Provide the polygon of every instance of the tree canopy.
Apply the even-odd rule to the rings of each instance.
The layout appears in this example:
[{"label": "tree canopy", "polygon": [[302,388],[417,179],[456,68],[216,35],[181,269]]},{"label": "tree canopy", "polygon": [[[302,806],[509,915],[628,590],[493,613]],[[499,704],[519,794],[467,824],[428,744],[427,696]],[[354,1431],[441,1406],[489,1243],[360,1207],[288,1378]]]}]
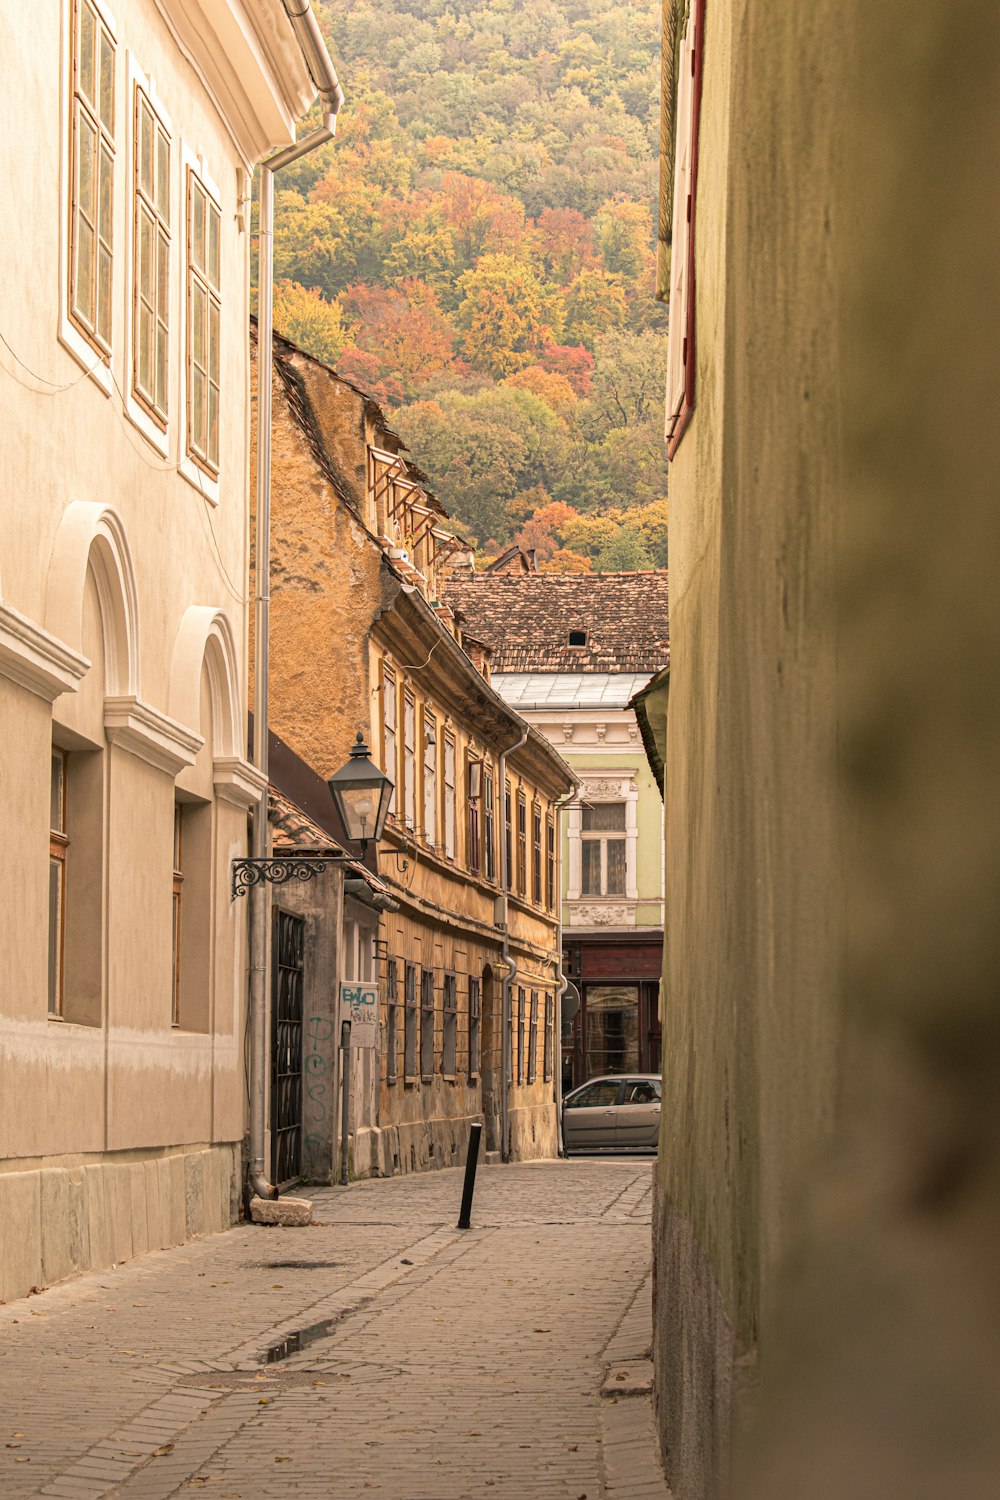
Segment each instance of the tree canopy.
[{"label": "tree canopy", "polygon": [[521,538],[543,566],[562,569],[661,566],[666,556],[666,473],[661,410],[666,348],[662,309],[654,301],[653,208],[658,119],[658,9],[622,0],[471,0],[459,10],[446,0],[319,0],[316,11],[347,88],[336,141],[283,172],[275,209],[275,327],[367,389],[384,405],[454,518],[486,553]]}]

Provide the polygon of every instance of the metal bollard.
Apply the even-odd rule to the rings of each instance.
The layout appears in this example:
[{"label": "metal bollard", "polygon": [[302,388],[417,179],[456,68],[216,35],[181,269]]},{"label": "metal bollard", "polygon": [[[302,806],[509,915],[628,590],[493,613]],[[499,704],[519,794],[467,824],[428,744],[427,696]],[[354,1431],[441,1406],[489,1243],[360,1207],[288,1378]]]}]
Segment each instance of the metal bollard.
[{"label": "metal bollard", "polygon": [[457,1228],[466,1229],[471,1228],[471,1213],[482,1131],[483,1127],[482,1122],[473,1122],[470,1127],[470,1135],[466,1165],[461,1208]]}]

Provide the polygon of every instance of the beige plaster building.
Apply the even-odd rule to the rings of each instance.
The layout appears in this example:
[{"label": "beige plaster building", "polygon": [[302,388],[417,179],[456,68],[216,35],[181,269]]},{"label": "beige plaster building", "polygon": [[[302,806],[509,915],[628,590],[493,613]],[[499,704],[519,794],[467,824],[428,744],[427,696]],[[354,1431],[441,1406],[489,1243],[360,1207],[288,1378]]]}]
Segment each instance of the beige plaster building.
[{"label": "beige plaster building", "polygon": [[998,464],[996,103],[1000,89],[1000,29],[986,1],[804,5],[774,0],[666,0],[663,243],[671,326],[669,368],[671,670],[647,697],[652,759],[666,768],[666,935],[663,1116],[655,1231],[657,1403],[670,1483],[677,1500],[726,1494],[780,1500],[986,1498],[1000,1493],[997,1242],[1000,1219],[1000,1080],[997,748],[1000,743],[997,472]]},{"label": "beige plaster building", "polygon": [[249,196],[252,165],[272,146],[288,143],[315,90],[281,2],[122,0],[55,0],[30,12],[6,7],[0,21],[5,77],[0,106],[11,214],[3,241],[0,322],[4,422],[0,436],[0,782],[9,850],[0,920],[0,1296],[5,1297],[230,1223],[238,1208],[245,1103],[242,1070],[245,956],[244,912],[229,902],[230,858],[246,852],[247,809],[261,785],[245,758],[247,677]]},{"label": "beige plaster building", "polygon": [[462,638],[441,593],[449,558],[464,547],[373,401],[325,366],[276,338],[271,589],[271,722],[275,731],[314,772],[326,777],[344,761],[359,730],[395,786],[394,801],[378,856],[378,878],[392,910],[345,882],[341,978],[378,978],[381,995],[381,1046],[359,1054],[351,1119],[351,1168],[358,1176],[453,1164],[464,1154],[470,1120],[485,1117],[487,1148],[520,1158],[554,1154],[559,962],[559,805],[575,784],[565,762],[491,689],[483,648]]}]

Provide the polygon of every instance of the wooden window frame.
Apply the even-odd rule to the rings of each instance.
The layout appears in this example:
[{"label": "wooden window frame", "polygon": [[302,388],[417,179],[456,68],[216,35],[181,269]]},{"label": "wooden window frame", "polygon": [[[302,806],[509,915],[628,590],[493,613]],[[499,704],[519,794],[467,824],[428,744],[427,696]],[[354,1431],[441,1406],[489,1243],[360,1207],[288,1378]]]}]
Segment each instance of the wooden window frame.
[{"label": "wooden window frame", "polygon": [[443,977],[443,1021],[441,1070],[443,1078],[448,1081],[456,1081],[458,1066],[458,1037],[457,1033],[458,1011],[457,978],[455,972],[446,972]]},{"label": "wooden window frame", "polygon": [[[111,364],[114,298],[115,124],[117,72],[117,40],[100,7],[91,0],[75,0],[71,8],[69,142],[69,196],[66,274],[67,319],[74,330],[100,357],[105,366]],[[94,318],[90,321],[79,304],[78,254],[81,232],[80,139],[84,120],[96,140],[96,160],[91,199],[93,224],[83,218],[95,237],[92,284]],[[81,76],[81,39],[84,9],[93,16],[95,27],[95,82],[97,98],[90,100],[84,92]],[[110,96],[111,122],[104,118],[100,96],[102,91],[100,49],[106,41],[110,50],[111,64]],[[100,293],[99,259],[103,248],[107,256],[108,275],[107,337],[102,333],[99,313]],[[111,177],[105,213],[101,209],[101,176],[105,152]],[[108,237],[101,234],[107,217]]]},{"label": "wooden window frame", "polygon": [[386,1084],[390,1086],[396,1085],[398,1081],[398,961],[392,956],[386,959],[385,985],[386,1007],[385,1076]]},{"label": "wooden window frame", "polygon": [[554,1025],[555,1009],[554,996],[546,991],[544,1009],[543,1068],[543,1079],[547,1082],[553,1078],[554,1041]]},{"label": "wooden window frame", "polygon": [[555,910],[556,862],[555,833],[555,817],[550,811],[546,819],[546,909],[551,911]]},{"label": "wooden window frame", "polygon": [[[200,470],[214,480],[218,479],[221,469],[221,315],[221,291],[222,213],[218,198],[201,175],[188,163],[184,185],[186,346],[185,351],[185,452],[188,459]],[[215,314],[217,362],[215,387],[217,423],[214,455],[206,442],[206,451],[200,450],[195,440],[193,416],[195,406],[194,305],[196,292],[204,296],[206,309],[205,430],[207,437],[211,435],[212,339],[212,314]],[[209,248],[205,249],[205,265],[198,266],[193,251],[194,204],[196,191],[204,197],[204,228],[206,248],[211,244],[210,225],[215,215],[217,246],[216,282],[212,282]]]},{"label": "wooden window frame", "polygon": [[436,715],[424,705],[422,713],[422,728],[421,741],[423,746],[422,772],[423,834],[426,843],[433,849],[437,847],[439,789],[438,784],[438,723]]},{"label": "wooden window frame", "polygon": [[542,865],[542,835],[543,821],[541,804],[533,801],[532,808],[532,900],[536,906],[541,907],[542,903],[543,870]]},{"label": "wooden window frame", "polygon": [[504,831],[506,866],[505,888],[508,893],[513,892],[515,883],[515,875],[513,861],[513,802],[512,785],[509,779],[505,779],[504,788]]},{"label": "wooden window frame", "polygon": [[[666,429],[668,460],[673,458],[692,417],[695,405],[696,370],[695,303],[695,222],[696,214],[700,109],[703,84],[703,49],[705,0],[692,0],[688,26],[679,44],[678,67],[677,116],[674,126],[675,163],[671,255],[670,331],[668,335],[668,375]],[[680,308],[673,308],[675,290],[683,288]]]},{"label": "wooden window frame", "polygon": [[475,977],[470,977],[468,986],[469,992],[468,1072],[469,1081],[473,1082],[479,1079],[481,1062],[481,981]]},{"label": "wooden window frame", "polygon": [[406,962],[404,969],[404,1079],[405,1085],[415,1085],[419,1080],[419,1037],[417,991],[417,965]]},{"label": "wooden window frame", "polygon": [[403,697],[403,731],[402,762],[403,806],[403,821],[408,829],[415,833],[417,825],[417,735],[418,708],[416,696],[410,688],[404,686]]},{"label": "wooden window frame", "polygon": [[[172,254],[170,214],[172,141],[170,132],[148,89],[137,79],[132,84],[131,128],[132,132],[132,245],[131,394],[136,403],[161,432],[167,431],[169,413],[170,353],[170,265]],[[150,351],[151,390],[143,386],[140,369],[141,309],[144,300],[142,288],[141,222],[144,216],[149,220],[154,249],[152,253],[154,290],[150,313],[152,321]],[[152,185],[148,192],[142,183],[142,140],[141,117],[144,109],[151,119],[152,143]],[[165,144],[167,182],[161,194],[160,182],[160,140]],[[158,350],[161,333],[164,349],[161,392],[159,380]]]},{"label": "wooden window frame", "polygon": [[515,1078],[516,1083],[520,1085],[524,1082],[525,1074],[525,1014],[526,992],[525,987],[517,986],[517,1062]]},{"label": "wooden window frame", "polygon": [[[67,822],[67,752],[53,746],[51,754],[50,799],[50,882],[53,870],[57,872],[55,938],[54,946],[52,940],[52,889],[50,884],[50,911],[48,1013],[49,1019],[62,1020],[64,1005],[65,916],[66,892],[66,863],[69,840],[66,832]],[[52,827],[53,786],[56,763],[60,765],[57,819],[58,827]]]},{"label": "wooden window frame", "polygon": [[496,880],[496,857],[495,834],[496,812],[495,800],[496,794],[496,783],[493,767],[484,762],[482,775],[483,797],[483,872],[487,881],[493,885]]},{"label": "wooden window frame", "polygon": [[[446,730],[443,737],[443,764],[442,771],[444,814],[443,821],[443,841],[445,857],[454,862],[457,852],[457,747],[455,735],[450,731]],[[450,773],[449,770],[449,751],[450,753]]]},{"label": "wooden window frame", "polygon": [[466,863],[470,874],[477,876],[481,873],[482,859],[482,838],[480,808],[481,790],[477,797],[473,795],[474,776],[473,767],[479,766],[479,783],[482,788],[482,759],[471,750],[467,750],[465,774],[466,786],[466,832],[467,838]]},{"label": "wooden window frame", "polygon": [[433,1081],[435,1056],[434,1047],[434,970],[425,967],[421,972],[420,991],[419,1065],[420,1082],[429,1083]]},{"label": "wooden window frame", "polygon": [[535,1083],[537,1074],[536,1061],[538,1030],[539,995],[537,990],[531,990],[530,995],[528,1038],[527,1069],[526,1083],[531,1084]]},{"label": "wooden window frame", "polygon": [[519,789],[517,794],[516,811],[517,824],[516,829],[517,874],[516,889],[518,895],[525,898],[527,894],[528,863],[527,840],[527,798],[523,789]]},{"label": "wooden window frame", "polygon": [[[395,671],[383,661],[381,669],[381,722],[380,743],[382,770],[394,784],[389,806],[390,813],[395,816],[397,805],[396,792],[399,778],[398,769],[398,683]],[[388,723],[387,704],[392,705],[392,725]],[[392,744],[391,756],[389,752],[390,735]]]}]

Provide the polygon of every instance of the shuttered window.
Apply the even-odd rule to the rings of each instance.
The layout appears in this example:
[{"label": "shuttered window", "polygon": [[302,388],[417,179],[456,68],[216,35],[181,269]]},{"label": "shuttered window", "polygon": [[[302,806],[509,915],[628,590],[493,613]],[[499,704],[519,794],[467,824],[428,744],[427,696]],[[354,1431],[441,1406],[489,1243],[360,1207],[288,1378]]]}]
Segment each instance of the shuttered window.
[{"label": "shuttered window", "polygon": [[219,421],[221,370],[220,324],[221,320],[221,265],[221,210],[193,170],[188,168],[187,180],[187,450],[190,457],[215,477],[219,471]]},{"label": "shuttered window", "polygon": [[112,325],[113,221],[114,200],[116,47],[113,37],[90,0],[76,0],[73,15],[71,130],[71,191],[69,241],[69,310],[72,323],[103,356],[110,355]]}]

